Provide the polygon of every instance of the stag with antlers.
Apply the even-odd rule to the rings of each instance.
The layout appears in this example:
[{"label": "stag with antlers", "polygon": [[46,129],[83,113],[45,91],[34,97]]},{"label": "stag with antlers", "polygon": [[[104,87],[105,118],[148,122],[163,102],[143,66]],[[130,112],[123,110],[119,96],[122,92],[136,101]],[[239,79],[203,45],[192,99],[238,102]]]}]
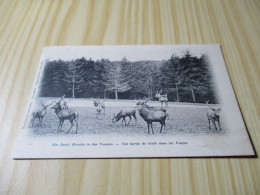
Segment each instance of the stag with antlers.
[{"label": "stag with antlers", "polygon": [[[139,101],[135,104],[138,106],[142,105],[146,108],[151,111],[161,111],[165,112],[168,120],[169,120],[169,114],[167,113],[167,109],[162,107],[154,107],[150,106],[147,104],[147,100],[143,101],[142,102],[139,98]],[[152,99],[150,98],[148,98],[148,101]]]},{"label": "stag with antlers", "polygon": [[97,107],[97,113],[96,117],[101,115],[102,109],[103,111],[104,116],[105,114],[105,104],[104,104],[106,100],[105,98],[101,103],[99,100],[94,100],[94,106]]},{"label": "stag with antlers", "polygon": [[162,128],[166,126],[165,124],[166,116],[167,116],[166,112],[160,110],[154,111],[150,110],[146,107],[146,103],[152,98],[148,98],[143,102],[141,104],[141,108],[138,109],[139,111],[140,116],[147,122],[148,130],[148,135],[150,132],[150,126],[153,134],[154,134],[152,123],[155,122],[159,122],[161,125],[160,133],[162,132]]},{"label": "stag with antlers", "polygon": [[61,101],[63,100],[65,96],[63,96],[58,102],[54,102],[57,103],[53,106],[51,108],[55,110],[55,112],[59,119],[59,123],[57,132],[58,132],[62,131],[62,127],[65,120],[69,120],[71,124],[70,128],[69,129],[66,133],[69,133],[73,126],[74,126],[74,122],[76,126],[76,130],[75,133],[77,133],[78,127],[78,121],[79,113],[76,111],[69,109],[62,109],[61,105]]},{"label": "stag with antlers", "polygon": [[220,117],[219,115],[221,110],[221,106],[220,108],[213,108],[210,106],[208,107],[210,108],[207,113],[207,114],[209,125],[209,129],[211,129],[210,124],[210,122],[212,122],[215,128],[216,131],[217,129],[216,122],[217,120],[219,128],[221,131],[220,121]]},{"label": "stag with antlers", "polygon": [[42,125],[42,121],[44,117],[46,114],[47,107],[51,105],[53,102],[52,103],[45,106],[42,102],[41,100],[42,109],[36,112],[33,112],[32,114],[33,116],[32,121],[32,125],[35,119],[38,119],[38,124],[36,125],[41,127]]},{"label": "stag with antlers", "polygon": [[165,107],[168,107],[168,103],[167,92],[165,95],[161,95],[162,91],[162,90],[158,91],[157,91],[155,95],[156,99],[157,97],[160,103],[161,103],[161,107],[163,107],[163,102],[165,105]]}]

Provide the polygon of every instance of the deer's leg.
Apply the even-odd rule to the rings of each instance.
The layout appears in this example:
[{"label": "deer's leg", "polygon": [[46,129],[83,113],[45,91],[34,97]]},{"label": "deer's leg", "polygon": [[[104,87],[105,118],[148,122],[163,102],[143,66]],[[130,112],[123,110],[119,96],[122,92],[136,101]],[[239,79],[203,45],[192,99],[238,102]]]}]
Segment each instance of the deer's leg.
[{"label": "deer's leg", "polygon": [[209,125],[209,129],[211,129],[210,124],[210,119],[208,118]]},{"label": "deer's leg", "polygon": [[135,119],[135,126],[137,123],[137,119],[134,113],[133,116]]},{"label": "deer's leg", "polygon": [[40,118],[38,118],[38,122],[37,126],[41,125],[40,124]]},{"label": "deer's leg", "polygon": [[129,124],[131,120],[131,115],[129,115],[129,121],[127,125],[129,125]]},{"label": "deer's leg", "polygon": [[75,119],[76,125],[76,133],[77,135],[78,125],[78,121],[79,120]]},{"label": "deer's leg", "polygon": [[44,117],[40,118],[40,127],[42,127],[42,122],[43,118]]},{"label": "deer's leg", "polygon": [[163,123],[162,121],[159,121],[161,125],[160,133],[162,133]]},{"label": "deer's leg", "polygon": [[150,124],[152,131],[153,135],[154,133],[153,126],[152,125],[152,121]]},{"label": "deer's leg", "polygon": [[60,119],[57,131],[58,133],[61,125],[61,121]]},{"label": "deer's leg", "polygon": [[104,114],[105,116],[105,108],[103,108]]},{"label": "deer's leg", "polygon": [[215,130],[217,130],[217,128],[215,120],[213,120],[213,125],[214,123]]},{"label": "deer's leg", "polygon": [[64,122],[64,120],[62,120],[60,126],[60,131],[62,131],[62,127]]},{"label": "deer's leg", "polygon": [[148,129],[148,135],[150,131],[149,126],[150,128],[150,125],[147,121]]},{"label": "deer's leg", "polygon": [[125,121],[125,125],[126,127],[126,122],[125,117],[123,117],[124,123]]},{"label": "deer's leg", "polygon": [[218,120],[218,121],[218,125],[221,131],[220,120]]},{"label": "deer's leg", "polygon": [[74,126],[73,119],[70,120],[71,125],[68,131],[68,132],[65,133],[68,134],[73,126]]}]

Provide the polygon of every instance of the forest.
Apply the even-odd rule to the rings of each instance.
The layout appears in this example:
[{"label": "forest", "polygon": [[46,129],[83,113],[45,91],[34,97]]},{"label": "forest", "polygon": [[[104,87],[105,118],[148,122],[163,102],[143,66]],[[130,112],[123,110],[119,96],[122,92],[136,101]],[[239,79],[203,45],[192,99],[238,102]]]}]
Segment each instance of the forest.
[{"label": "forest", "polygon": [[158,90],[162,90],[162,94],[167,94],[169,101],[176,102],[182,102],[205,103],[208,99],[210,103],[218,103],[214,89],[214,84],[207,57],[203,54],[199,57],[193,55],[187,50],[181,57],[174,54],[168,59],[159,61],[151,61],[147,60],[130,62],[125,56],[121,61],[111,61],[108,59],[92,60],[91,58],[87,59],[83,57],[79,59],[67,61],[61,60],[46,60],[40,87],[39,92],[39,97],[59,97],[64,94],[69,98],[96,98],[119,99],[142,99],[149,96],[153,97]]}]

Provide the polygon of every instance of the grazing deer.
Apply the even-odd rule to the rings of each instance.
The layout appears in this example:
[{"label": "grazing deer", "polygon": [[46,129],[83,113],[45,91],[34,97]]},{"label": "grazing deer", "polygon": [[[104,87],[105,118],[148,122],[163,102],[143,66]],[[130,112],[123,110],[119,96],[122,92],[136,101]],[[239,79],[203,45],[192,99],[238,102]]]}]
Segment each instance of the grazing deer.
[{"label": "grazing deer", "polygon": [[213,108],[209,106],[210,109],[208,110],[207,114],[209,125],[209,129],[211,129],[210,124],[210,122],[212,122],[216,130],[217,130],[216,121],[218,122],[218,125],[221,131],[220,122],[220,118],[219,114],[221,110],[221,108]]},{"label": "grazing deer", "polygon": [[[114,116],[112,120],[113,123],[115,123],[121,119],[123,118],[122,122],[123,124],[123,120],[125,122],[125,126],[128,125],[129,125],[130,122],[132,118],[131,117],[132,115],[135,119],[135,125],[137,122],[136,114],[136,110],[135,108],[131,108],[129,109],[121,110],[116,116],[114,113]],[[127,117],[129,117],[129,121],[128,124],[126,124],[126,120],[124,119]]]},{"label": "grazing deer", "polygon": [[62,100],[61,98],[58,102],[54,102],[57,103],[53,106],[51,108],[55,110],[55,112],[59,119],[59,123],[57,132],[60,132],[62,129],[63,124],[65,120],[69,120],[71,124],[71,125],[67,133],[69,133],[71,129],[74,125],[74,121],[76,124],[76,132],[74,133],[77,133],[78,125],[78,121],[79,113],[76,111],[69,109],[62,109],[61,104],[61,100]]},{"label": "grazing deer", "polygon": [[42,121],[44,117],[46,114],[47,107],[51,105],[53,102],[52,103],[45,106],[41,101],[42,109],[40,111],[34,112],[31,114],[33,115],[32,122],[32,124],[34,120],[37,119],[38,119],[38,125],[36,126],[42,126]]},{"label": "grazing deer", "polygon": [[[101,113],[102,109],[103,111],[104,116],[105,114],[105,104],[104,104],[106,100],[105,98],[104,101],[101,102],[97,100],[94,100],[94,106],[97,107],[97,115],[99,111],[101,116]],[[101,111],[100,109],[101,107]]]},{"label": "grazing deer", "polygon": [[139,109],[139,113],[142,118],[147,122],[148,128],[148,135],[150,132],[150,126],[154,135],[154,133],[152,125],[153,122],[159,122],[161,125],[160,134],[164,125],[164,130],[166,125],[165,126],[166,113],[162,111],[158,110],[159,111],[152,111],[150,110],[145,106],[148,99],[145,102],[141,103],[142,107],[140,108]]},{"label": "grazing deer", "polygon": [[155,97],[158,98],[159,102],[161,102],[161,107],[163,107],[163,102],[165,105],[165,107],[168,107],[168,101],[167,94],[163,95],[161,95],[162,91],[162,90],[158,91],[157,90]]}]

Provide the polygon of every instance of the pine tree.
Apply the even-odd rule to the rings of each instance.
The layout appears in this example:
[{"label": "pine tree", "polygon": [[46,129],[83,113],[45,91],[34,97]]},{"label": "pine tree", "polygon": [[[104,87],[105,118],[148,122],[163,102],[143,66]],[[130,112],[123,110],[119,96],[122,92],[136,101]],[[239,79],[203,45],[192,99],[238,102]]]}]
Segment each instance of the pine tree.
[{"label": "pine tree", "polygon": [[118,93],[121,92],[125,92],[131,89],[131,87],[128,83],[127,77],[124,76],[126,76],[122,70],[122,67],[120,62],[113,62],[115,63],[111,63],[111,65],[107,74],[106,89],[110,91],[114,91],[115,95],[115,98],[118,99]]}]

